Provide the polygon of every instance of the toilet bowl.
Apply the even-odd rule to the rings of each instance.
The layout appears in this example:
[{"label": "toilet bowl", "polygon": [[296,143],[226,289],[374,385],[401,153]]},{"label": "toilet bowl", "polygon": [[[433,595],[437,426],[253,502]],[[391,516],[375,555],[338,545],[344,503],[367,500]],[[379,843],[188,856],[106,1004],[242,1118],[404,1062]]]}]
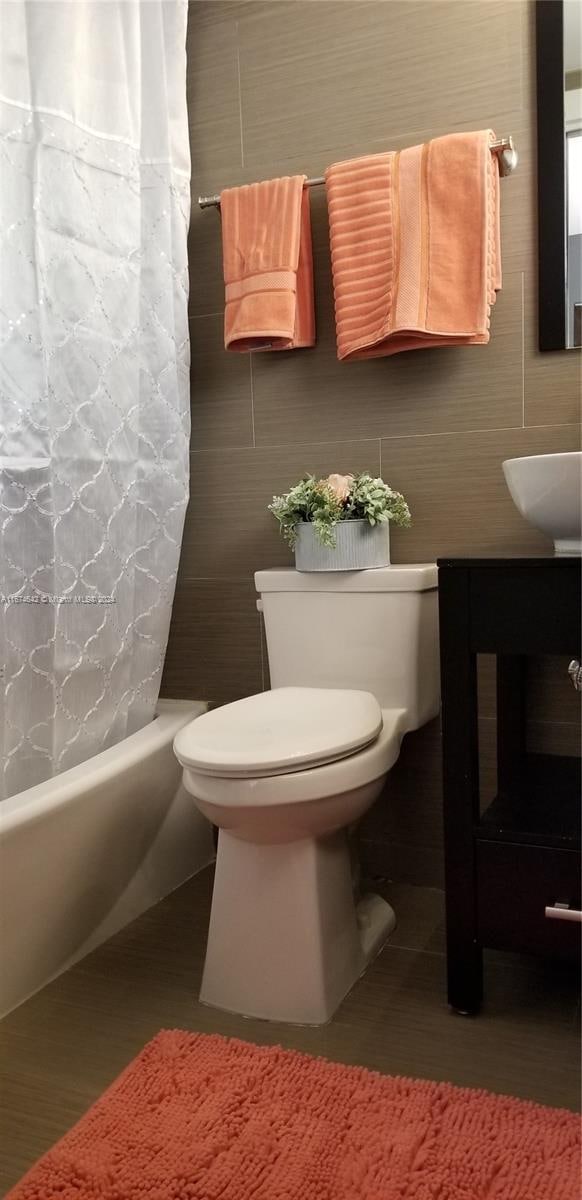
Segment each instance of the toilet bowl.
[{"label": "toilet bowl", "polygon": [[184,784],[199,808],[219,830],[216,871],[206,955],[200,1001],[244,1015],[296,1023],[319,1024],[326,1022],[395,927],[395,913],[381,896],[354,897],[347,831],[376,800],[398,755],[403,735],[437,713],[439,698],[435,567],[421,565],[311,576],[292,571],[264,571],[255,576],[266,627],[273,690],[216,709],[180,730],[173,747],[183,769]]}]

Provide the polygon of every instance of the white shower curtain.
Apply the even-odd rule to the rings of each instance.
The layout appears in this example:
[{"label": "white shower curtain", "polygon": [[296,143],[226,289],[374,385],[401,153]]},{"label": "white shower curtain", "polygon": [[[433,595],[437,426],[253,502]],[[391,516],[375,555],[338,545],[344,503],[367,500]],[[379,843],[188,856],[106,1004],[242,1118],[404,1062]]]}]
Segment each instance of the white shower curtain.
[{"label": "white shower curtain", "polygon": [[144,725],[153,716],[165,652],[188,489],[189,379],[187,236],[190,167],[186,105],[186,0],[0,0],[0,795],[11,795],[79,763]]}]

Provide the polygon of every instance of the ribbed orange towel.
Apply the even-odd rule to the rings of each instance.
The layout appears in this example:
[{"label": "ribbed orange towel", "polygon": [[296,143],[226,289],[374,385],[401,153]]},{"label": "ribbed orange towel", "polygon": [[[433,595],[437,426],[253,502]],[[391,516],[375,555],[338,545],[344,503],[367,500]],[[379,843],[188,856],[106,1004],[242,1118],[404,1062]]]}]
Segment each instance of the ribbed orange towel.
[{"label": "ribbed orange towel", "polygon": [[223,191],[221,197],[224,278],[225,282],[225,347],[232,351],[277,350],[314,346],[315,341],[315,324],[313,294],[313,272],[309,193],[304,186],[306,176],[295,176],[257,183]]},{"label": "ribbed orange towel", "polygon": [[335,164],[326,171],[337,334],[338,358],[347,360],[386,356],[405,350],[442,346],[488,343],[490,309],[501,286],[499,222],[499,173],[496,155],[489,150],[495,135],[491,130],[448,135],[405,150],[374,155]]}]

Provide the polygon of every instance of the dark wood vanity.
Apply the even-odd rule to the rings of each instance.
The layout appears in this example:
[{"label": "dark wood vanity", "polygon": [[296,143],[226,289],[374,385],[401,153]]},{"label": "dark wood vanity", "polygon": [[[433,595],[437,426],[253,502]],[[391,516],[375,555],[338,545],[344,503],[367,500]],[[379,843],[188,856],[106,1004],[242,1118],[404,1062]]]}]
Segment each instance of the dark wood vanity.
[{"label": "dark wood vanity", "polygon": [[[582,574],[580,557],[549,555],[535,557],[493,554],[481,557],[447,558],[438,561],[442,698],[448,994],[450,1006],[462,1013],[477,1013],[483,996],[482,948],[486,947],[573,959],[579,954],[582,927],[574,914],[580,910],[580,759],[526,752],[526,693],[527,657],[534,655],[561,655],[580,659]],[[480,653],[497,656],[497,794],[491,803],[481,801],[479,779],[477,657]]]}]

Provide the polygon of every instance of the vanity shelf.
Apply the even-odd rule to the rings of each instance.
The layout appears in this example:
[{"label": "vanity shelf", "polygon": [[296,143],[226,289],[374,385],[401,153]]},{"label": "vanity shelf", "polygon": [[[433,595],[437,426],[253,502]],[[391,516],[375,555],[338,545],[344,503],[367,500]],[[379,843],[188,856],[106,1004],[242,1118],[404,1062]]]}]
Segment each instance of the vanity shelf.
[{"label": "vanity shelf", "polygon": [[522,844],[580,850],[581,838],[580,783],[581,763],[579,758],[527,753],[524,757],[523,786],[517,795],[498,793],[481,815],[475,826],[475,836],[487,840],[513,842],[517,836]]},{"label": "vanity shelf", "polygon": [[[549,554],[534,557],[493,555],[439,560],[439,593],[441,658],[448,995],[450,1005],[461,1013],[477,1013],[483,994],[482,950],[487,947],[575,959],[579,954],[582,925],[570,917],[580,909],[580,759],[526,752],[526,691],[527,657],[535,654],[580,656],[581,606],[581,558]],[[486,806],[481,803],[479,777],[477,657],[480,653],[497,656],[497,796]]]}]

